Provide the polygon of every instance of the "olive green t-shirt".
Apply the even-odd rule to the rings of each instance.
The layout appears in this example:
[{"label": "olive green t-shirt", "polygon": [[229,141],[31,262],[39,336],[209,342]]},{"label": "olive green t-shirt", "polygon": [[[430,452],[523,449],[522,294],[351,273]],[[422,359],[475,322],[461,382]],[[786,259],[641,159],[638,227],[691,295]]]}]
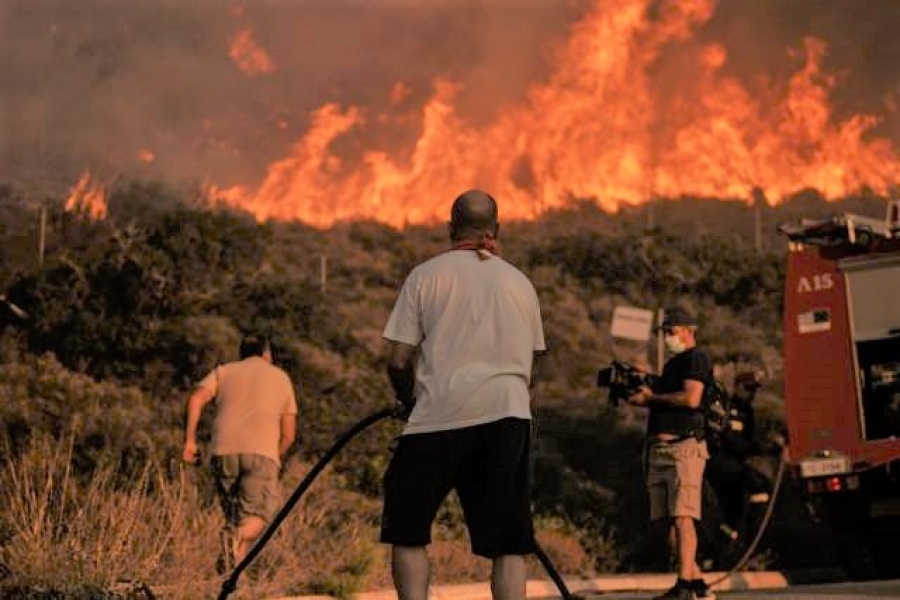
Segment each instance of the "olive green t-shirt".
[{"label": "olive green t-shirt", "polygon": [[210,391],[216,399],[217,410],[213,425],[212,454],[217,455],[244,454],[254,454],[268,457],[280,464],[279,447],[281,416],[286,415],[296,415],[298,411],[294,389],[289,377],[284,371],[261,357],[255,356],[246,359],[221,365],[208,374],[198,385]]}]

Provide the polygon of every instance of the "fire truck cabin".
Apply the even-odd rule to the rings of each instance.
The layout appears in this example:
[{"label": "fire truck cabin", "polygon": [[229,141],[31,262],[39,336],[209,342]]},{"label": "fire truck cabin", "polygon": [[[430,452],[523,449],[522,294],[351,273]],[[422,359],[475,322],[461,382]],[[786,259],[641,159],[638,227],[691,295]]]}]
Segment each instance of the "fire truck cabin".
[{"label": "fire truck cabin", "polygon": [[785,285],[784,328],[786,418],[789,437],[790,460],[808,493],[815,495],[849,495],[865,498],[866,510],[873,517],[879,513],[900,514],[900,398],[900,199],[888,203],[888,216],[883,222],[847,214],[820,221],[802,221],[797,225],[782,225],[778,230],[790,239]]}]

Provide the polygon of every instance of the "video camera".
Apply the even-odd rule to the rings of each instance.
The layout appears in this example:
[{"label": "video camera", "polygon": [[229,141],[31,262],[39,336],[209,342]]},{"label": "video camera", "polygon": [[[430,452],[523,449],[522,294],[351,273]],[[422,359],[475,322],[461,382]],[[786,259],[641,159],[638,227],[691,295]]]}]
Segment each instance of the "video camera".
[{"label": "video camera", "polygon": [[630,364],[622,361],[614,360],[609,366],[600,370],[597,377],[597,388],[608,390],[610,404],[617,407],[621,401],[627,398],[642,386],[652,387],[658,377],[642,371]]}]

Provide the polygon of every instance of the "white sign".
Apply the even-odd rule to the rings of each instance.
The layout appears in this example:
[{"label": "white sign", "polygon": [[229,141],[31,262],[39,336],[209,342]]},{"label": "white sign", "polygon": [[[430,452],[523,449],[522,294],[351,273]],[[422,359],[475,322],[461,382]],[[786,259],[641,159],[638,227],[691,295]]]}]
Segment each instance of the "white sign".
[{"label": "white sign", "polygon": [[618,306],[614,308],[611,330],[611,335],[614,337],[638,341],[646,341],[650,339],[653,326],[655,313],[651,310],[625,306]]}]

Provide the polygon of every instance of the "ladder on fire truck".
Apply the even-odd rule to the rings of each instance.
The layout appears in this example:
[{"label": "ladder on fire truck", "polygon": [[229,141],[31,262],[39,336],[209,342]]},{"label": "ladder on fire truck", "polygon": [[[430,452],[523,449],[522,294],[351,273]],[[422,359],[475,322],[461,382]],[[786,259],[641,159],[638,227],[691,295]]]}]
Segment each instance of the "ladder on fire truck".
[{"label": "ladder on fire truck", "polygon": [[854,246],[869,249],[877,246],[884,241],[900,239],[900,197],[896,197],[888,201],[885,219],[881,220],[871,217],[849,213],[842,213],[823,219],[801,219],[799,223],[778,225],[778,231],[787,237],[790,243],[829,246],[837,245],[847,242]]}]

